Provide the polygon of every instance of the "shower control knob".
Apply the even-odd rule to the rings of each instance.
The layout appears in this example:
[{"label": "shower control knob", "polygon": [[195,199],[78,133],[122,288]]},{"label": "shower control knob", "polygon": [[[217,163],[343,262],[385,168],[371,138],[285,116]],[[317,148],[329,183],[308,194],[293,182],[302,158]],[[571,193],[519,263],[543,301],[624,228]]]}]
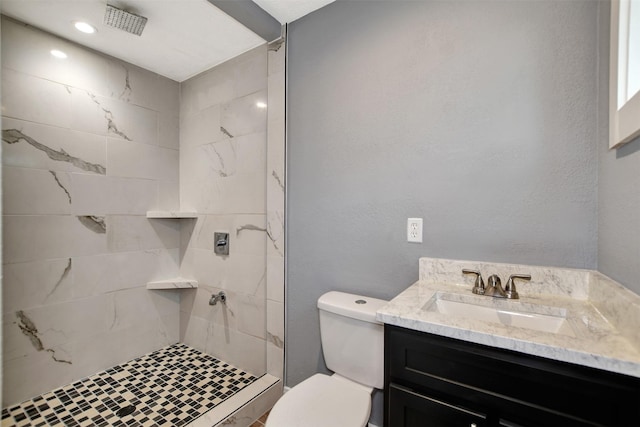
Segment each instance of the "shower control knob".
[{"label": "shower control knob", "polygon": [[214,253],[218,255],[229,255],[229,233],[223,232],[214,232]]}]

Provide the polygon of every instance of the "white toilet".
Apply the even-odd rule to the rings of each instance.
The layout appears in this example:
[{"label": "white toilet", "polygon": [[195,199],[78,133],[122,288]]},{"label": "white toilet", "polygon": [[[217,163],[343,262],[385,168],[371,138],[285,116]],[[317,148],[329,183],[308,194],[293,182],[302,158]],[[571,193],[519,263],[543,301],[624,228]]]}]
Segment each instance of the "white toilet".
[{"label": "white toilet", "polygon": [[382,300],[339,292],[328,292],[320,297],[318,302],[322,348],[327,367],[335,373],[330,376],[322,374],[316,374],[298,384],[280,398],[271,411],[266,422],[266,427],[363,427],[367,425],[371,408],[371,394],[374,388],[382,389],[384,377],[383,325],[375,319],[376,311],[388,302]]}]

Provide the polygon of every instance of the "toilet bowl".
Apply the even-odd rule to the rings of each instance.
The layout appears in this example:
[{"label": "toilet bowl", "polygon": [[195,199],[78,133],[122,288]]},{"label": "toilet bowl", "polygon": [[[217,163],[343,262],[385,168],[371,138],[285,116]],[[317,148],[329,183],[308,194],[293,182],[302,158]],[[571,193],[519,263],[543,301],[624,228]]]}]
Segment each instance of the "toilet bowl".
[{"label": "toilet bowl", "polygon": [[279,400],[270,413],[266,425],[270,427],[335,427],[362,427],[366,425],[369,418],[371,407],[371,391],[359,387],[354,383],[323,374],[316,374],[294,387]]},{"label": "toilet bowl", "polygon": [[371,394],[374,388],[383,388],[383,325],[375,320],[375,312],[388,302],[382,300],[339,292],[330,292],[320,297],[318,303],[323,354],[328,368],[335,373],[332,375],[316,374],[299,383],[280,398],[271,411],[266,422],[266,427],[363,427],[367,425],[371,409]]}]

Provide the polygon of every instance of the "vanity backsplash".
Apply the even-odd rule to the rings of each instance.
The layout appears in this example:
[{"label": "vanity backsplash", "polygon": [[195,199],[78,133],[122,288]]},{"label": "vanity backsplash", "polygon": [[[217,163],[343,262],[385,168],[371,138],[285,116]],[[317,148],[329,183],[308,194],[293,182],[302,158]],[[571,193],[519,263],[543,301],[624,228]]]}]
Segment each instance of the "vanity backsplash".
[{"label": "vanity backsplash", "polygon": [[505,284],[510,275],[517,274],[531,274],[531,280],[527,282],[519,282],[518,287],[522,299],[534,295],[554,295],[568,297],[580,300],[587,300],[589,296],[589,279],[591,272],[587,270],[568,269],[514,264],[492,263],[487,262],[426,258],[419,258],[419,280],[430,284],[445,283],[454,283],[472,287],[473,283],[473,278],[462,274],[462,269],[470,269],[480,271],[485,281],[490,275],[497,274]]}]

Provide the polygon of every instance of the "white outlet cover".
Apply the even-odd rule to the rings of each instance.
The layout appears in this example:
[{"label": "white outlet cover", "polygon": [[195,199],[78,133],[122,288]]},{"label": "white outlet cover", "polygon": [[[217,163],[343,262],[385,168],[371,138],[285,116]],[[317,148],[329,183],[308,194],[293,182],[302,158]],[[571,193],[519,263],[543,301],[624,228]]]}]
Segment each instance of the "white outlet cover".
[{"label": "white outlet cover", "polygon": [[423,225],[423,218],[408,218],[407,223],[407,241],[414,243],[422,243]]}]

